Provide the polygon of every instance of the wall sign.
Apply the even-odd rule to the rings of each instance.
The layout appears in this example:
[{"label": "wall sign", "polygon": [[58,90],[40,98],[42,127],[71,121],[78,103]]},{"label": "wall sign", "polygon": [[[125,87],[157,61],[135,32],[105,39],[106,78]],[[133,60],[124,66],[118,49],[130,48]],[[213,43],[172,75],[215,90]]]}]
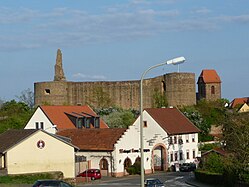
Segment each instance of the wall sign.
[{"label": "wall sign", "polygon": [[45,142],[43,140],[39,140],[37,143],[37,147],[41,149],[43,149],[45,146]]}]

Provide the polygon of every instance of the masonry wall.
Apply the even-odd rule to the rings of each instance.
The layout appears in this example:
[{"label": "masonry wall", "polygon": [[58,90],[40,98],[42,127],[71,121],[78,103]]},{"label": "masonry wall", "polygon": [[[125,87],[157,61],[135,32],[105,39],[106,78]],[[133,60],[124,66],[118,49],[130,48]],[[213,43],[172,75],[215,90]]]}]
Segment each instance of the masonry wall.
[{"label": "masonry wall", "polygon": [[170,73],[165,75],[166,91],[166,97],[170,106],[181,107],[181,106],[192,105],[196,104],[196,100],[195,75],[194,73]]},{"label": "masonry wall", "polygon": [[[52,81],[50,82],[38,82],[34,84],[35,96],[35,106],[47,104],[52,105],[83,105],[87,104],[93,107],[99,107],[106,99],[105,95],[110,99],[109,106],[116,106],[128,109],[139,109],[140,95],[140,80],[133,81],[120,81],[80,82]],[[143,100],[144,108],[149,108],[153,107],[154,100],[153,96],[157,91],[166,97],[169,105],[174,106],[183,106],[196,104],[195,81],[195,77],[194,73],[173,73],[143,80]]]}]

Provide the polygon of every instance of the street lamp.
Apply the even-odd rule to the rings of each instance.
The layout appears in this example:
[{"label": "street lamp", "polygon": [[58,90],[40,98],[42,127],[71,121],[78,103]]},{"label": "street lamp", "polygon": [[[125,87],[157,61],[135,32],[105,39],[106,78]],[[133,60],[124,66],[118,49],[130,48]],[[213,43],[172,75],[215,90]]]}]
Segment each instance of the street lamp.
[{"label": "street lamp", "polygon": [[184,63],[185,59],[184,57],[178,57],[167,61],[160,64],[155,65],[151,67],[145,71],[144,72],[141,77],[140,82],[140,144],[141,162],[141,187],[144,187],[144,151],[143,134],[143,80],[148,71],[149,71],[154,68],[165,65],[171,64],[176,65],[180,65],[178,64]]}]

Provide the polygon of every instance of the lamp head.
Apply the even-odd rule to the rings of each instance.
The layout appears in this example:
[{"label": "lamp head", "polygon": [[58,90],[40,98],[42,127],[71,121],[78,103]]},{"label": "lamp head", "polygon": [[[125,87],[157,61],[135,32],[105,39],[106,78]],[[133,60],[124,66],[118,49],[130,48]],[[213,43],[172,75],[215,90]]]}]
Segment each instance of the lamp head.
[{"label": "lamp head", "polygon": [[185,62],[185,58],[183,57],[178,57],[167,61],[166,64],[170,64],[177,65]]}]

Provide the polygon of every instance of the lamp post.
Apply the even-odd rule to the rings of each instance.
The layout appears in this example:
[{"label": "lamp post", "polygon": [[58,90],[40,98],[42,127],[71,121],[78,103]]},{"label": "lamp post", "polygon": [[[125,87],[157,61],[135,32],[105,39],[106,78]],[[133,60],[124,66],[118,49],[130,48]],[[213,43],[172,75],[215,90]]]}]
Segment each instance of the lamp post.
[{"label": "lamp post", "polygon": [[145,76],[150,70],[160,66],[171,64],[176,65],[183,63],[185,60],[185,58],[183,57],[179,57],[172,59],[162,63],[152,66],[143,73],[140,80],[140,144],[141,162],[141,187],[144,187],[144,150],[143,133],[143,80]]}]

